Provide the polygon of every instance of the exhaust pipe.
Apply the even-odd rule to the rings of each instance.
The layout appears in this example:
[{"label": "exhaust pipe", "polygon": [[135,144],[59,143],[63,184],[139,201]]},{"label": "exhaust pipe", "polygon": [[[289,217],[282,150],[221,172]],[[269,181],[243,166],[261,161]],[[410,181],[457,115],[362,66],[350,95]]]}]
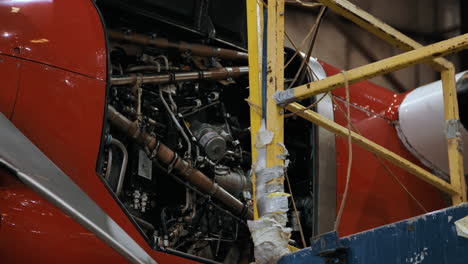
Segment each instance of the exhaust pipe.
[{"label": "exhaust pipe", "polygon": [[140,83],[143,84],[147,83],[158,84],[177,82],[184,81],[207,80],[220,80],[228,78],[235,78],[244,75],[248,73],[248,69],[247,65],[242,67],[236,67],[216,68],[204,71],[184,72],[173,73],[169,73],[150,75],[144,75],[132,74],[120,76],[115,76],[111,78],[111,85],[123,85]]},{"label": "exhaust pipe", "polygon": [[235,214],[247,220],[253,219],[253,210],[234,197],[204,174],[195,168],[191,167],[190,163],[185,161],[181,158],[173,151],[166,146],[157,139],[149,134],[141,132],[137,124],[128,119],[111,106],[108,106],[108,120],[114,125],[133,139],[138,144],[149,149],[152,157],[157,159],[163,164],[167,166],[169,171],[174,171],[179,176],[190,182],[193,185],[202,192],[213,197],[231,210]]},{"label": "exhaust pipe", "polygon": [[248,61],[248,54],[244,52],[240,52],[235,50],[213,47],[211,46],[193,43],[189,43],[181,41],[177,42],[172,42],[165,38],[161,38],[159,37],[153,38],[149,36],[141,34],[128,34],[113,30],[109,30],[108,35],[110,39],[125,41],[136,44],[145,45],[143,46],[149,45],[154,46],[160,48],[173,48],[178,50],[181,52],[185,52],[187,51],[193,53],[194,55],[206,57],[217,57],[230,60],[241,60]]}]

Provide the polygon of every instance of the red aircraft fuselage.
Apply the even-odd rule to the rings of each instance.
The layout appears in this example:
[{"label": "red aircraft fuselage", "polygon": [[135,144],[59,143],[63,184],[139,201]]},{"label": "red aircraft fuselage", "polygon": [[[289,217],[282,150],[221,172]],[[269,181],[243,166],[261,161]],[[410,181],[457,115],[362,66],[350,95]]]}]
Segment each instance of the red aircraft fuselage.
[{"label": "red aircraft fuselage", "polygon": [[[150,247],[106,188],[95,170],[101,144],[106,105],[107,67],[106,34],[99,12],[92,1],[67,1],[37,0],[33,1],[0,1],[0,8],[0,95],[0,111],[25,135],[60,168],[149,254],[159,263],[196,263],[190,260],[156,251]],[[123,263],[127,260],[71,218],[5,171],[0,170],[0,258],[2,263]],[[385,171],[372,154],[357,146],[355,147],[349,198],[340,229],[340,235],[346,235],[417,215],[423,213],[409,196]],[[397,95],[369,82],[362,82],[351,86],[352,120],[363,135],[414,162],[418,163],[401,143],[392,124],[397,119],[396,110],[404,95]],[[388,165],[429,211],[445,207],[437,190],[399,168]],[[337,178],[337,201],[341,200],[344,187],[347,159],[346,139],[336,138]],[[345,125],[345,118],[335,106],[335,122]],[[343,106],[344,91],[340,89],[333,93]],[[338,70],[323,63],[327,75],[337,74]]]}]

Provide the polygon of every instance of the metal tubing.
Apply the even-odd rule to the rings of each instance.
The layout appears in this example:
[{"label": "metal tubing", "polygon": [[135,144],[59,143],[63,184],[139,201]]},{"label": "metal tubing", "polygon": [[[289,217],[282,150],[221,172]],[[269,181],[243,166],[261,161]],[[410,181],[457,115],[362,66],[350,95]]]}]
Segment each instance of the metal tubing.
[{"label": "metal tubing", "polygon": [[[405,51],[409,51],[423,47],[421,44],[403,34],[394,28],[383,22],[372,15],[366,12],[347,0],[316,0],[325,5],[333,11],[350,20],[362,28],[387,42],[388,43]],[[437,58],[428,62],[435,70],[440,71],[448,68],[454,64],[443,58]]]},{"label": "metal tubing", "polygon": [[114,138],[112,138],[110,143],[115,146],[119,148],[122,152],[123,156],[122,164],[118,180],[118,182],[116,190],[116,195],[119,196],[122,190],[124,180],[128,161],[128,153],[125,146],[118,140]]},{"label": "metal tubing", "polygon": [[136,216],[131,214],[131,217],[136,221],[138,225],[144,229],[151,231],[153,231],[155,230],[154,226],[150,223]]},{"label": "metal tubing", "polygon": [[[346,75],[350,84],[365,80],[391,72],[436,58],[460,51],[464,49],[468,48],[468,33],[460,36],[443,41],[401,54],[369,64],[347,71]],[[345,81],[343,74],[337,74],[319,81],[302,85],[292,89],[275,93],[275,99],[278,104],[286,104],[310,97],[319,94],[324,93],[343,86]]]},{"label": "metal tubing", "polygon": [[[459,192],[459,188],[456,188],[449,183],[435,176],[429,172],[396,154],[358,134],[352,131],[351,133],[353,143],[354,143],[387,160],[393,164],[411,173],[426,182],[451,195],[457,195]],[[304,110],[305,107],[297,103],[292,103],[285,107],[290,111],[294,112],[305,119],[322,127],[337,135],[344,137],[348,135],[348,129],[323,117],[319,114],[310,110]]]},{"label": "metal tubing", "polygon": [[146,46],[147,45],[154,46],[160,48],[173,48],[178,50],[181,52],[190,52],[197,56],[212,57],[217,57],[230,60],[248,60],[248,55],[247,53],[229,49],[219,48],[201,44],[182,42],[184,41],[172,42],[165,38],[161,38],[159,37],[153,38],[149,36],[141,34],[128,34],[113,30],[109,30],[108,35],[110,39],[125,41]]},{"label": "metal tubing", "polygon": [[109,181],[111,168],[112,166],[112,157],[113,155],[112,148],[109,148],[108,151],[108,157],[107,161],[106,172],[104,178],[108,181]]},{"label": "metal tubing", "polygon": [[177,154],[151,135],[141,131],[136,123],[131,121],[121,114],[111,106],[108,106],[108,120],[114,125],[133,139],[138,144],[146,148],[148,148],[149,152],[163,164],[167,166],[179,175],[184,178],[196,187],[200,191],[215,198],[236,214],[246,219],[253,219],[253,214],[252,210],[215,183],[204,174],[195,168],[191,167],[190,163],[180,158]]},{"label": "metal tubing", "polygon": [[120,85],[135,84],[138,82],[143,84],[148,83],[158,84],[176,82],[184,81],[205,80],[219,80],[229,78],[235,78],[244,75],[248,73],[248,66],[243,66],[241,67],[235,67],[215,68],[204,71],[184,72],[172,73],[168,73],[152,75],[145,75],[131,74],[123,76],[117,76],[111,77],[111,85]]},{"label": "metal tubing", "polygon": [[192,147],[191,142],[184,130],[178,121],[176,117],[172,111],[164,98],[162,88],[160,88],[159,91],[159,96],[164,106],[168,112],[173,122],[179,131],[182,135],[187,144],[187,150],[185,156],[189,158],[190,158],[192,154],[191,151]]},{"label": "metal tubing", "polygon": [[219,175],[215,176],[215,180],[220,186],[228,191],[233,194],[239,193],[245,191],[250,191],[252,186],[250,179],[241,174],[237,172],[230,172],[226,175]]},{"label": "metal tubing", "polygon": [[181,209],[181,213],[183,214],[188,210],[191,203],[191,199],[190,190],[189,188],[186,188],[186,202],[185,206]]}]

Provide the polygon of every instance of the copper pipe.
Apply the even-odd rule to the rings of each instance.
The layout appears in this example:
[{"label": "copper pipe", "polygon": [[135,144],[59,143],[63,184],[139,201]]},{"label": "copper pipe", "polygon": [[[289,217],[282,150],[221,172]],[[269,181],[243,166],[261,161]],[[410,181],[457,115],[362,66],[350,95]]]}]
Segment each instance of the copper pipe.
[{"label": "copper pipe", "polygon": [[185,161],[181,158],[173,151],[148,133],[142,132],[140,130],[137,123],[131,121],[121,114],[114,108],[112,106],[108,106],[108,120],[123,132],[135,140],[137,144],[147,148],[161,163],[169,167],[179,176],[183,178],[195,186],[199,190],[204,193],[213,197],[230,209],[235,214],[246,219],[253,219],[253,214],[252,210],[230,194],[224,189],[220,187],[200,171],[192,167],[189,162]]},{"label": "copper pipe", "polygon": [[185,52],[187,51],[193,53],[194,55],[206,57],[217,57],[225,59],[234,60],[241,60],[248,61],[248,55],[247,53],[229,49],[219,48],[201,44],[182,42],[184,41],[172,42],[165,38],[161,38],[159,37],[153,38],[149,36],[141,34],[128,34],[117,31],[109,30],[108,35],[110,39],[119,40],[124,40],[129,42],[146,46],[147,45],[154,46],[160,48],[173,48],[178,50],[181,52]]},{"label": "copper pipe", "polygon": [[180,81],[207,80],[217,80],[229,78],[235,78],[244,75],[248,73],[248,69],[247,65],[242,67],[235,67],[215,68],[204,71],[184,72],[173,73],[169,73],[150,75],[146,75],[130,74],[128,75],[111,77],[111,85],[123,85],[141,83],[141,84],[148,83],[158,84],[175,82]]}]

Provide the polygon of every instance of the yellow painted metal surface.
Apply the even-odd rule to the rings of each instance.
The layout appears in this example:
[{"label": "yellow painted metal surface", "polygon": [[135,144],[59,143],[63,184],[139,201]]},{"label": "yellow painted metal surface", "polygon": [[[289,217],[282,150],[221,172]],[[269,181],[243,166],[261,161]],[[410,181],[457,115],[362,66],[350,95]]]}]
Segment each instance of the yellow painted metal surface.
[{"label": "yellow painted metal surface", "polygon": [[[444,56],[468,48],[468,33],[460,36],[410,51],[388,58],[353,69],[346,72],[350,84],[365,80],[410,66],[431,60],[436,57]],[[344,78],[342,74],[337,74],[319,81],[310,83],[293,88],[294,92],[295,101],[303,99],[335,89],[344,85]]]},{"label": "yellow painted metal surface", "polygon": [[[454,135],[456,136],[451,136],[447,139],[450,177],[450,181],[453,187],[458,190],[458,194],[452,195],[452,200],[453,204],[458,204],[467,200],[466,191],[466,186],[464,174],[463,162],[462,145],[460,135]],[[443,86],[444,106],[444,114],[446,123],[450,123],[450,119],[458,124],[459,116],[456,87],[455,76],[455,69],[452,67],[441,72],[441,77]]]},{"label": "yellow painted metal surface", "polygon": [[284,86],[284,0],[273,0],[268,2],[267,38],[267,50],[266,81],[267,85],[266,94],[266,129],[271,130],[274,134],[272,142],[266,146],[266,167],[269,168],[278,165],[284,165],[284,160],[280,159],[279,155],[284,153],[284,149],[281,145],[284,141],[284,124],[283,109],[277,105],[273,98],[273,94],[278,91],[282,91]]},{"label": "yellow painted metal surface", "polygon": [[[263,21],[263,6],[256,0],[247,0],[247,22],[249,65],[249,100],[252,105],[250,109],[251,148],[252,158],[252,165],[257,161],[257,150],[255,146],[256,136],[261,126],[262,116],[261,107],[262,103],[261,80],[261,51],[263,28],[262,29]],[[253,169],[252,176],[252,185],[253,203],[254,219],[258,219],[258,213],[256,199],[256,177]],[[260,109],[254,107],[260,105]]]},{"label": "yellow painted metal surface", "polygon": [[[393,45],[408,52],[350,70],[346,72],[349,84],[365,80],[413,65],[427,62],[442,74],[444,96],[445,114],[446,121],[458,122],[458,107],[456,95],[453,63],[440,57],[468,48],[468,34],[430,45],[425,47],[345,0],[316,0],[370,32]],[[273,93],[283,91],[284,73],[283,49],[284,43],[284,0],[273,0],[268,2],[267,44],[266,109],[266,128],[274,132],[273,142],[267,146],[266,167],[285,164],[283,160],[277,157],[284,151],[281,145],[284,140],[284,126],[283,109],[277,105],[273,98]],[[352,131],[352,139],[354,143],[406,170],[430,184],[451,195],[453,203],[456,204],[467,200],[460,140],[459,136],[448,138],[448,151],[450,171],[450,183],[439,178],[422,168]],[[256,11],[259,5],[257,0],[247,0],[248,33],[249,39],[250,95],[250,101],[262,107],[261,80],[261,55],[259,41],[262,36],[257,17],[261,12]],[[326,92],[343,86],[345,81],[343,75],[338,74],[322,80],[297,87],[293,91],[295,101]],[[347,129],[333,122],[310,110],[303,111],[304,107],[296,103],[291,103],[285,108],[310,121],[340,136],[347,136]],[[257,112],[252,109],[251,119],[252,142],[255,143],[255,137],[260,126],[261,120]],[[255,147],[253,145],[253,163],[256,159]]]},{"label": "yellow painted metal surface", "polygon": [[[251,125],[252,153],[252,165],[257,161],[258,155],[255,145],[257,133],[261,127],[262,119],[262,114],[258,109],[266,109],[265,120],[266,129],[271,130],[274,136],[272,142],[266,146],[266,167],[270,168],[278,165],[284,165],[284,160],[280,158],[284,152],[284,109],[276,104],[273,95],[284,90],[284,0],[269,0],[267,7],[262,0],[246,0],[247,6],[247,17],[249,61],[249,79],[250,93],[249,97]],[[443,84],[445,115],[445,120],[458,122],[458,107],[456,95],[453,64],[441,57],[468,48],[468,34],[444,41],[425,47],[345,0],[317,0],[336,12],[354,22],[363,28],[393,45],[409,52],[407,52],[345,72],[349,84],[365,80],[419,63],[429,62],[436,70],[441,71]],[[450,195],[454,204],[466,201],[466,189],[463,171],[463,162],[461,150],[460,138],[455,136],[447,139],[450,173],[450,183],[439,178],[422,168],[381,146],[354,132],[351,132],[352,142],[389,161]],[[344,85],[344,75],[338,74],[322,80],[297,87],[292,90],[296,100],[303,99],[335,89]],[[348,136],[348,130],[336,123],[325,118],[314,111],[308,110],[298,103],[291,103],[284,108],[340,136]],[[267,51],[266,78],[262,80],[262,61],[263,11],[266,6],[268,12],[267,29]],[[252,178],[253,184],[254,220],[259,218],[256,199],[256,179],[254,174]],[[266,94],[262,94],[262,81],[266,81]],[[262,97],[266,97],[266,105],[262,105]],[[290,252],[297,248],[289,247]],[[276,196],[284,193],[275,193]]]},{"label": "yellow painted metal surface", "polygon": [[[447,182],[434,175],[422,168],[405,159],[398,155],[354,132],[351,132],[352,141],[356,144],[385,159],[391,162],[397,166],[409,172],[428,183],[451,195],[456,195],[459,190]],[[314,111],[308,110],[303,111],[305,107],[297,103],[291,103],[286,108],[292,112],[297,112],[297,115],[324,128],[337,135],[344,137],[348,136],[348,129],[334,122],[327,119]]]},{"label": "yellow painted metal surface", "polygon": [[[364,29],[393,45],[404,50],[410,50],[419,49],[423,47],[422,45],[366,12],[362,10],[347,0],[316,0],[319,2],[328,6],[331,10],[352,21]],[[443,86],[445,121],[452,120],[457,123],[459,119],[458,110],[458,103],[456,97],[456,89],[454,76],[455,72],[453,64],[444,58],[435,58],[428,63],[436,70],[441,72]],[[461,142],[459,137],[453,137],[448,139],[448,152],[450,176],[450,181],[452,185],[458,193],[452,196],[452,203],[456,204],[467,201],[465,178],[463,174],[463,158]]]},{"label": "yellow painted metal surface", "polygon": [[[452,63],[441,57],[468,48],[468,34],[460,36],[424,47],[420,44],[366,12],[362,10],[347,0],[316,0],[332,10],[355,23],[371,33],[379,37],[387,42],[408,52],[360,67],[346,72],[349,83],[354,83],[404,68],[419,63],[428,62],[436,70],[441,72],[443,85],[445,119],[448,124],[459,123],[458,104],[456,97],[455,71]],[[433,175],[408,161],[402,163],[403,159],[397,155],[385,156],[389,151],[376,145],[364,138],[354,137],[353,140],[358,140],[367,150],[379,152],[395,164],[411,172],[417,176],[452,195],[452,202],[456,204],[467,201],[465,178],[463,174],[463,157],[460,135],[451,136],[447,139],[450,176],[450,184],[442,181]],[[284,98],[278,97],[281,104],[306,98],[335,89],[344,85],[344,78],[338,74],[319,81],[294,88],[293,94],[295,98],[290,98],[291,94],[284,94]],[[313,119],[316,123],[320,116],[311,111],[307,111],[309,120]],[[292,111],[301,106],[296,104],[291,104],[286,107]],[[328,126],[334,133],[338,133],[337,127]],[[323,122],[322,126],[326,126],[327,122]],[[304,111],[300,116],[305,116]]]},{"label": "yellow painted metal surface", "polygon": [[[420,44],[369,14],[346,0],[317,0],[321,3],[370,32],[391,44],[404,50],[410,51],[348,71],[347,74],[349,83],[353,83],[398,70],[415,64],[427,62],[435,69],[441,72],[443,85],[445,121],[457,124],[459,122],[458,103],[456,98],[455,71],[452,63],[440,57],[468,48],[468,34],[460,36],[424,47]],[[389,160],[393,163],[411,172],[417,176],[452,195],[452,202],[456,204],[467,201],[465,179],[463,173],[463,157],[460,136],[453,136],[447,139],[450,176],[450,183],[437,181],[435,176],[424,170],[419,170],[417,166],[408,161],[401,163],[403,159],[397,155]],[[338,74],[319,81],[294,88],[294,101],[306,98],[335,89],[344,85],[344,78]],[[370,143],[362,140],[363,147],[371,151],[379,151],[382,155],[389,151],[385,149],[377,149]],[[295,104],[287,106],[288,109],[294,109]]]}]

